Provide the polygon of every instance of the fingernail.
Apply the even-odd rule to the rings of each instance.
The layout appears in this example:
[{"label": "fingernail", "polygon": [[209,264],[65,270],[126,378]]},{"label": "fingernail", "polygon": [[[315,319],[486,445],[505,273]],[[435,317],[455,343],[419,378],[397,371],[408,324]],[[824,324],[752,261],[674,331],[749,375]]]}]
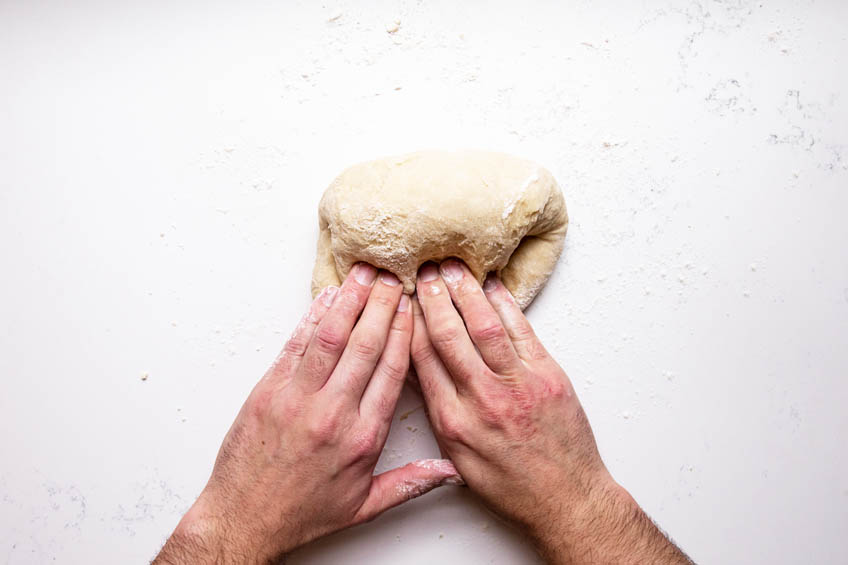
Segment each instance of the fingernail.
[{"label": "fingernail", "polygon": [[376,277],[376,269],[370,265],[363,263],[358,263],[354,268],[354,279],[360,284],[364,286],[370,286],[374,281]]},{"label": "fingernail", "polygon": [[403,294],[398,305],[397,310],[399,312],[405,312],[408,310],[410,302],[409,295]]},{"label": "fingernail", "polygon": [[440,265],[440,270],[443,277],[448,283],[454,283],[459,281],[463,276],[463,272],[458,262],[452,260],[444,262]]},{"label": "fingernail", "polygon": [[333,303],[338,293],[339,287],[335,286],[328,286],[323,289],[319,297],[320,297],[325,306],[330,307]]},{"label": "fingernail", "polygon": [[448,477],[443,480],[441,484],[444,485],[451,485],[460,486],[466,484],[463,478],[458,475]]},{"label": "fingernail", "polygon": [[383,271],[380,275],[381,282],[389,286],[396,286],[399,282],[398,278],[392,273],[387,271]]},{"label": "fingernail", "polygon": [[484,281],[483,288],[484,292],[491,292],[497,288],[497,276],[493,273],[489,273]]},{"label": "fingernail", "polygon": [[430,282],[434,280],[438,277],[438,271],[436,267],[433,263],[427,263],[423,266],[422,266],[419,272],[419,279],[423,282]]}]

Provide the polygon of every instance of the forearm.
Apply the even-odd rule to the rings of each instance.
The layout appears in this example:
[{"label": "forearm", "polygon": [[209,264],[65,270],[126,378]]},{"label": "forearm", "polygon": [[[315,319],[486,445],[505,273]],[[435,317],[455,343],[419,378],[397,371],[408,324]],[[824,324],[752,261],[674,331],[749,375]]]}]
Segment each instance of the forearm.
[{"label": "forearm", "polygon": [[222,563],[255,562],[255,560],[245,559],[245,556],[238,557],[218,546],[216,542],[200,536],[174,532],[153,562],[153,565],[182,565],[206,563]]},{"label": "forearm", "polygon": [[203,515],[201,509],[202,503],[200,499],[185,515],[154,561],[152,565],[180,565],[213,563],[222,565],[237,564],[264,565],[270,563],[284,563],[283,555],[276,556],[265,550],[266,545],[234,524],[226,524],[223,520]]},{"label": "forearm", "polygon": [[655,563],[660,564],[689,564],[693,563],[653,522],[624,488],[611,481],[593,490],[582,503],[578,504],[565,516],[558,517],[547,529],[541,528],[539,534],[534,537],[540,553],[550,563],[559,565],[596,564],[608,563],[623,564]]}]

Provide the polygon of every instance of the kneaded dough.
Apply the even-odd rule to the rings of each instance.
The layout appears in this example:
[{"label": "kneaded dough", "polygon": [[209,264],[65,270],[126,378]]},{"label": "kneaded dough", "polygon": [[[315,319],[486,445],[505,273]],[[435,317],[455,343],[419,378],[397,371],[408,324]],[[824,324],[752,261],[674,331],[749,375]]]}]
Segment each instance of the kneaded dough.
[{"label": "kneaded dough", "polygon": [[327,285],[339,285],[355,262],[362,261],[392,272],[400,279],[407,294],[414,293],[417,269],[426,261],[440,261],[449,257],[461,258],[481,284],[490,271],[498,273],[522,310],[530,303],[549,277],[562,250],[568,222],[565,202],[556,181],[548,171],[535,163],[504,154],[480,151],[423,151],[356,164],[342,172],[325,191],[319,205],[319,241],[311,288],[313,297]]}]

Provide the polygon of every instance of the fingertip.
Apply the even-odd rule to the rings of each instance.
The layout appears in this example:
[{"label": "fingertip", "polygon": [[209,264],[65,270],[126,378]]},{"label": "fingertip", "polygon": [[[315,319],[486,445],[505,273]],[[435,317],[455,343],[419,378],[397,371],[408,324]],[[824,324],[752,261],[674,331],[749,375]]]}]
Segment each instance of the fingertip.
[{"label": "fingertip", "polygon": [[436,264],[432,261],[428,261],[423,264],[420,268],[418,272],[417,282],[425,283],[434,281],[438,278],[439,274],[438,268]]},{"label": "fingertip", "polygon": [[489,272],[486,277],[482,286],[483,290],[487,294],[494,291],[497,287],[499,282],[497,275],[493,272]]},{"label": "fingertip", "polygon": [[494,272],[488,274],[482,287],[485,295],[490,301],[496,301],[514,304],[515,300],[512,294],[502,281]]},{"label": "fingertip", "polygon": [[355,264],[351,270],[350,274],[356,282],[363,286],[368,287],[372,286],[377,276],[377,269],[369,264],[364,262],[360,262]]},{"label": "fingertip", "polygon": [[439,271],[444,281],[449,284],[455,285],[462,281],[465,273],[462,264],[457,259],[449,258],[441,263],[439,267]]},{"label": "fingertip", "polygon": [[439,486],[444,485],[466,485],[465,481],[456,468],[453,462],[449,459],[423,459],[412,462],[414,466],[427,471],[439,480]]},{"label": "fingertip", "polygon": [[400,282],[396,275],[395,275],[389,271],[381,270],[379,278],[380,282],[388,286],[393,287],[397,286]]}]

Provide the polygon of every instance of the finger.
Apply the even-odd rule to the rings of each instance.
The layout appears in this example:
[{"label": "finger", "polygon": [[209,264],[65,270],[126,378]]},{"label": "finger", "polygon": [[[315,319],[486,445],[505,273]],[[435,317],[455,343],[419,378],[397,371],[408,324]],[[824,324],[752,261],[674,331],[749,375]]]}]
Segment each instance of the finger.
[{"label": "finger", "polygon": [[347,344],[327,386],[331,393],[344,393],[355,399],[358,407],[364,391],[375,371],[376,366],[385,348],[392,322],[403,290],[396,276],[386,271],[380,271],[361,316],[351,333]]},{"label": "finger", "polygon": [[408,372],[410,353],[410,344],[413,324],[410,298],[404,294],[400,299],[389,332],[385,348],[363,395],[360,405],[360,413],[366,418],[381,423],[386,434]]},{"label": "finger", "polygon": [[377,272],[375,268],[364,263],[358,263],[351,270],[337,294],[331,307],[314,331],[311,339],[298,370],[298,382],[308,393],[321,389],[335,368],[346,346],[353,327],[368,300]]},{"label": "finger", "polygon": [[484,282],[483,289],[485,295],[489,302],[497,313],[506,329],[518,355],[524,360],[530,362],[548,358],[549,355],[535,333],[531,325],[515,301],[512,295],[496,275],[490,273]]},{"label": "finger", "polygon": [[523,367],[507,332],[499,317],[485,296],[479,284],[466,265],[455,259],[449,259],[440,264],[440,272],[452,299],[464,322],[469,336],[478,349],[483,360],[490,369],[499,374],[510,375],[519,372]]},{"label": "finger", "polygon": [[385,472],[374,477],[371,486],[368,496],[354,518],[354,524],[369,521],[385,511],[426,493],[440,486],[447,485],[465,485],[464,481],[450,460],[442,459],[429,459],[412,462],[402,467]]},{"label": "finger", "polygon": [[418,382],[423,396],[428,406],[445,406],[449,399],[455,399],[456,395],[455,385],[448,371],[442,362],[431,342],[426,325],[423,311],[417,298],[415,295],[412,299],[413,323],[413,332],[410,350]]},{"label": "finger", "polygon": [[266,373],[265,378],[285,379],[291,376],[301,361],[305,353],[316,328],[332,304],[340,288],[336,286],[327,286],[316,296],[307,312],[301,319],[280,353]]},{"label": "finger", "polygon": [[423,311],[430,341],[459,388],[467,387],[474,378],[488,370],[469,337],[462,319],[452,304],[446,285],[440,277],[436,266],[432,263],[426,263],[420,270],[417,281],[417,291],[418,299]]}]

